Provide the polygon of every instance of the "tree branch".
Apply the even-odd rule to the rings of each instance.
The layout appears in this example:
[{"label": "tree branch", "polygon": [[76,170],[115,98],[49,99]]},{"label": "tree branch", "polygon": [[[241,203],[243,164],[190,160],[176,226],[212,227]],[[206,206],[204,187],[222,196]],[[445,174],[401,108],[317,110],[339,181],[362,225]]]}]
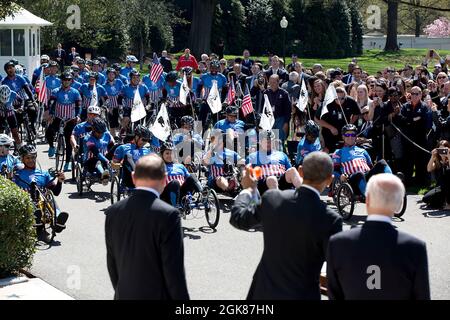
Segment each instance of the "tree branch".
[{"label": "tree branch", "polygon": [[[424,9],[435,10],[435,11],[450,12],[450,8],[443,8],[428,6],[418,4],[414,4],[406,1],[400,0],[396,0],[399,4],[402,4],[407,5],[413,7]],[[383,0],[383,2],[388,3],[394,1],[394,0]]]}]

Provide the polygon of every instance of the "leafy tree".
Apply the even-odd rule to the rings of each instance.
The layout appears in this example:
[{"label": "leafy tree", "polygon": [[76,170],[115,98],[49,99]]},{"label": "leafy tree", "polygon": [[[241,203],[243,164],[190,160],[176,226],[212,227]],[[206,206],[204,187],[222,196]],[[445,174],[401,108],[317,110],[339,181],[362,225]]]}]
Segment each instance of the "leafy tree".
[{"label": "leafy tree", "polygon": [[357,55],[361,55],[363,52],[363,31],[362,18],[360,12],[356,7],[352,6],[350,6],[351,23],[352,33],[352,48],[353,54]]},{"label": "leafy tree", "polygon": [[327,15],[327,19],[332,23],[333,29],[333,33],[336,38],[337,47],[331,55],[335,57],[341,57],[350,56],[352,53],[352,31],[350,11],[345,0],[331,0],[326,10],[328,14]]},{"label": "leafy tree", "polygon": [[[243,6],[239,0],[222,0],[218,6],[219,12],[221,12],[220,20],[221,24],[221,33],[217,40],[224,39],[225,45],[228,49],[228,53],[237,53],[242,51],[245,45],[245,28],[244,30],[246,17],[245,16],[245,10]],[[217,38],[217,35],[213,34],[213,38]]]},{"label": "leafy tree", "polygon": [[17,11],[18,7],[14,5],[14,2],[10,0],[2,0],[0,3],[0,20],[3,19],[8,16],[15,13]]},{"label": "leafy tree", "polygon": [[260,55],[266,53],[271,46],[269,36],[270,32],[267,28],[271,21],[271,17],[273,14],[273,10],[270,0],[249,0],[248,5],[246,8],[247,20],[247,37],[246,42],[250,51],[254,55]]}]

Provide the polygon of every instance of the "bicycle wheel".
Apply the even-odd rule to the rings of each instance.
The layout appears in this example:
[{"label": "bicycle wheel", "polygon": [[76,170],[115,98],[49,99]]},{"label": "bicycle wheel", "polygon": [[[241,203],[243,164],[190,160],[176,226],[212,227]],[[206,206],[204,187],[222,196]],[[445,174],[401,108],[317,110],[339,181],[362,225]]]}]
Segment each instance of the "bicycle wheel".
[{"label": "bicycle wheel", "polygon": [[219,222],[220,214],[220,204],[217,195],[215,191],[211,189],[209,189],[207,193],[207,195],[204,199],[205,205],[205,214],[207,222],[210,227],[215,230]]},{"label": "bicycle wheel", "polygon": [[65,140],[63,135],[62,134],[58,134],[57,142],[56,159],[56,169],[57,171],[61,171],[63,170],[65,155]]},{"label": "bicycle wheel", "polygon": [[49,237],[48,237],[43,241],[48,244],[52,242],[56,234],[55,230],[56,222],[56,204],[54,196],[52,191],[51,190],[47,190],[45,196],[45,207],[43,217],[43,222],[46,230],[49,230]]},{"label": "bicycle wheel", "polygon": [[399,218],[403,216],[406,210],[407,206],[407,197],[406,193],[405,193],[403,201],[403,205],[401,211],[397,213],[394,214],[395,217]]},{"label": "bicycle wheel", "polygon": [[82,169],[80,164],[77,164],[76,166],[75,175],[75,179],[77,187],[78,195],[81,196],[82,196],[83,192],[83,182]]},{"label": "bicycle wheel", "polygon": [[111,182],[111,189],[110,193],[111,197],[111,204],[112,206],[115,202],[119,202],[121,199],[121,188],[119,178],[116,176],[115,175]]},{"label": "bicycle wheel", "polygon": [[352,217],[354,209],[355,203],[354,195],[353,191],[351,187],[348,183],[345,183],[340,185],[337,191],[337,208],[339,213],[343,218],[344,220],[348,220]]}]

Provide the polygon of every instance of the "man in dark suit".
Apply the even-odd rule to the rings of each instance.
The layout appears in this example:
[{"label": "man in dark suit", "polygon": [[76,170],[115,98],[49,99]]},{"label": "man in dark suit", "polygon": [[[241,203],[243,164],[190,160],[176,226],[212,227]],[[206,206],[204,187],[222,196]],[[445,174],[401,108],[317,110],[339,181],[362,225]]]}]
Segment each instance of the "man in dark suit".
[{"label": "man in dark suit", "polygon": [[162,55],[160,59],[160,62],[163,67],[164,72],[168,73],[169,72],[173,70],[172,64],[170,59],[166,50],[163,50],[162,53]]},{"label": "man in dark suit", "polygon": [[135,192],[130,197],[115,204],[106,210],[105,232],[107,252],[107,264],[109,273],[115,292],[115,299],[181,300],[189,300],[184,268],[184,254],[182,230],[178,211],[158,198],[164,188],[166,176],[166,166],[161,158],[154,154],[140,159],[132,175],[133,182],[136,187]]},{"label": "man in dark suit", "polygon": [[252,65],[255,63],[254,60],[250,59],[250,53],[247,49],[243,51],[243,56],[242,63],[241,61],[243,68],[244,66],[246,70],[251,70]]},{"label": "man in dark suit", "polygon": [[62,73],[64,70],[65,63],[66,57],[66,53],[64,49],[62,49],[62,47],[61,43],[58,43],[57,47],[58,48],[54,50],[53,55],[54,60],[58,62],[59,68],[61,71]]},{"label": "man in dark suit", "polygon": [[360,228],[354,228],[331,237],[328,250],[327,261],[328,295],[331,300],[354,300],[358,299],[369,300],[375,299],[388,300],[430,300],[430,294],[427,255],[426,246],[424,242],[403,232],[398,230],[392,226],[391,220],[395,212],[401,211],[405,189],[400,179],[391,174],[379,174],[374,176],[369,180],[366,192],[366,203],[368,215],[366,223]]},{"label": "man in dark suit", "polygon": [[267,80],[268,78],[269,80],[270,76],[274,74],[279,76],[281,83],[281,84],[288,81],[289,80],[289,76],[285,69],[281,68],[280,61],[279,57],[275,55],[271,57],[271,64],[270,68],[266,71],[265,72]]},{"label": "man in dark suit", "polygon": [[264,234],[264,251],[260,262],[254,275],[247,299],[256,300],[286,300],[291,299],[320,300],[319,278],[321,269],[324,262],[329,237],[342,230],[342,219],[336,212],[328,208],[320,199],[320,194],[332,181],[333,166],[329,155],[322,152],[314,152],[306,156],[303,165],[300,169],[300,174],[303,178],[303,184],[299,189],[282,191],[275,189],[266,191],[260,202],[257,190],[257,180],[247,166],[242,183],[245,189],[237,198],[231,212],[230,223],[236,228],[247,230],[262,225]]},{"label": "man in dark suit", "polygon": [[76,52],[76,48],[72,46],[71,51],[67,56],[67,65],[69,65],[70,66],[74,64],[74,60],[78,57],[80,56],[79,53]]}]

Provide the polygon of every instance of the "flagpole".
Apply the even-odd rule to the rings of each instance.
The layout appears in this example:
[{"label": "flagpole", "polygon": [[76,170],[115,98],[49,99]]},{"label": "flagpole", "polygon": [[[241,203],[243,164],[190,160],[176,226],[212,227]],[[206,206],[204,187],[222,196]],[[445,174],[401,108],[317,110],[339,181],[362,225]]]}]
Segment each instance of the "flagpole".
[{"label": "flagpole", "polygon": [[339,105],[345,121],[346,123],[347,126],[349,124],[346,117],[344,112],[343,109],[343,108],[340,101],[339,97],[337,98],[338,102]]}]

